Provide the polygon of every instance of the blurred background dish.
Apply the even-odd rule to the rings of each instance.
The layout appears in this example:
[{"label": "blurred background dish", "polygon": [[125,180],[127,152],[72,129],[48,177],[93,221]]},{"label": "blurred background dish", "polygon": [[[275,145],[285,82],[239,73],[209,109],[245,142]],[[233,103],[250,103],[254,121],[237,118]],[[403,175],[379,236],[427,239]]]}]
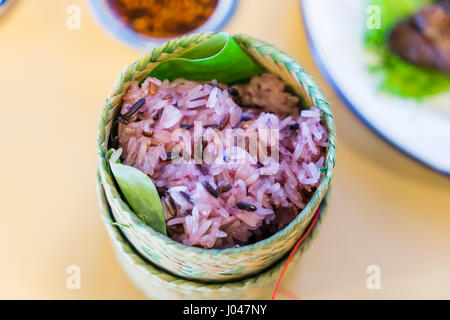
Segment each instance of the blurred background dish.
[{"label": "blurred background dish", "polygon": [[224,26],[231,16],[237,4],[237,0],[171,0],[139,2],[128,0],[91,0],[89,3],[91,12],[98,22],[110,35],[124,43],[139,50],[147,50],[158,44],[187,33],[205,31],[218,31]]},{"label": "blurred background dish", "polygon": [[[381,0],[366,0],[368,13],[364,37],[365,46],[373,60],[369,62],[370,71],[379,78],[379,90],[390,95],[418,101],[422,101],[446,92],[450,91],[450,2],[446,0],[403,0],[399,1]],[[449,111],[450,105],[441,107]]]},{"label": "blurred background dish", "polygon": [[[351,0],[345,0],[337,2],[332,0],[302,0],[302,11],[305,25],[314,57],[323,74],[341,97],[351,109],[364,123],[381,137],[398,149],[415,159],[444,174],[450,175],[450,149],[446,148],[450,137],[450,93],[447,89],[442,93],[418,99],[402,97],[379,89],[382,80],[379,74],[373,74],[368,66],[374,63],[374,57],[367,49],[364,41],[367,23],[373,14],[377,14],[377,8],[381,10],[379,14],[383,17],[382,7],[370,7],[371,1]],[[387,31],[390,27],[385,19],[380,19],[381,29]],[[417,73],[413,73],[411,83],[415,82]],[[417,2],[411,0],[411,6]]]},{"label": "blurred background dish", "polygon": [[4,12],[11,2],[13,0],[0,0],[0,15]]}]

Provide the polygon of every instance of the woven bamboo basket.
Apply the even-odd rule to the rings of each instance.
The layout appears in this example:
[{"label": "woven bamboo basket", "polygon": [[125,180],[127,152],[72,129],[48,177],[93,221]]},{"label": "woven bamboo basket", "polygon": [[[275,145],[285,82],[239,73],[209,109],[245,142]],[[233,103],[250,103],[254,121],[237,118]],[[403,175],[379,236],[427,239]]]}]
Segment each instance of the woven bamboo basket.
[{"label": "woven bamboo basket", "polygon": [[246,35],[237,35],[233,37],[246,52],[270,72],[282,78],[303,101],[303,106],[317,106],[323,113],[323,118],[329,134],[329,145],[325,162],[327,169],[320,184],[309,203],[293,221],[281,231],[266,239],[251,245],[220,250],[191,247],[179,243],[155,231],[138,219],[121,197],[115,185],[114,180],[105,160],[111,128],[121,106],[122,97],[133,81],[139,81],[146,77],[161,61],[178,55],[185,50],[210,38],[214,33],[203,33],[184,36],[165,43],[137,60],[123,72],[107,99],[103,107],[99,124],[97,146],[98,166],[107,198],[115,220],[125,236],[141,255],[156,265],[178,276],[188,279],[216,282],[234,280],[250,276],[270,267],[280,260],[292,247],[305,230],[329,188],[335,162],[335,127],[331,110],[323,94],[309,74],[291,57],[274,46]]},{"label": "woven bamboo basket", "polygon": [[[255,299],[270,299],[276,283],[286,262],[287,256],[269,269],[248,279],[217,284],[198,282],[177,277],[155,266],[139,254],[123,235],[113,219],[113,215],[107,201],[98,173],[97,180],[97,190],[101,215],[109,236],[116,256],[118,260],[128,277],[139,290],[149,299],[182,299],[189,300],[196,299],[200,300]],[[289,265],[288,271],[284,280],[291,275],[295,263],[309,247],[312,241],[319,233],[321,222],[326,210],[326,198],[320,206],[320,215],[314,227],[305,239],[297,249]]]}]

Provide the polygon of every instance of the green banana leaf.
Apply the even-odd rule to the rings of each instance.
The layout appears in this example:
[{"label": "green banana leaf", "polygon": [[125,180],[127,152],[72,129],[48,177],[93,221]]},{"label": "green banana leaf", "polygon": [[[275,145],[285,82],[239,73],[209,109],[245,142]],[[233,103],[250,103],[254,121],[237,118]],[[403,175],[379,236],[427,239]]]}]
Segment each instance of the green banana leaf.
[{"label": "green banana leaf", "polygon": [[118,158],[120,154],[115,157],[113,149],[108,152],[108,158],[111,170],[119,186],[121,191],[131,208],[138,218],[158,232],[167,235],[164,212],[159,195],[151,179],[145,174],[139,170],[133,167],[121,164]]},{"label": "green banana leaf", "polygon": [[162,80],[167,79],[172,81],[178,78],[184,78],[188,80],[199,81],[209,81],[215,79],[222,83],[230,85],[248,80],[253,76],[263,73],[263,68],[241,49],[233,37],[225,33],[219,33],[211,38],[193,47],[186,50],[177,57],[166,60],[157,66],[149,75]]}]

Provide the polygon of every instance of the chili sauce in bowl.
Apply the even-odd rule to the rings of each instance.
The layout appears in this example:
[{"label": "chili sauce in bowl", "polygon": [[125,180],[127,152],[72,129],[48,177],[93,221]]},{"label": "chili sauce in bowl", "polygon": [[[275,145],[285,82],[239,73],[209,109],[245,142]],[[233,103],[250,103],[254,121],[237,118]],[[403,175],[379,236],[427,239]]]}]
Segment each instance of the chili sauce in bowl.
[{"label": "chili sauce in bowl", "polygon": [[147,50],[158,44],[187,33],[206,31],[218,31],[228,21],[236,6],[236,0],[148,0],[144,1],[128,0],[90,0],[90,9],[96,19],[110,35],[124,43],[140,50]]}]

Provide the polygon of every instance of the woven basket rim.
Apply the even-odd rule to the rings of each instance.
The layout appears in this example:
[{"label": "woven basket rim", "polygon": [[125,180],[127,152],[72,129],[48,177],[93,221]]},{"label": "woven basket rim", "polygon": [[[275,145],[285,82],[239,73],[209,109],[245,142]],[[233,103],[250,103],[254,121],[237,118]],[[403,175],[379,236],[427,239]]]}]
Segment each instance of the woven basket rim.
[{"label": "woven basket rim", "polygon": [[[304,219],[311,219],[315,212],[312,208],[322,200],[318,192],[319,188],[323,188],[328,189],[333,173],[335,162],[335,155],[336,151],[335,147],[336,131],[332,113],[329,109],[328,102],[320,89],[316,83],[308,73],[304,71],[308,79],[298,79],[301,84],[301,80],[306,80],[310,90],[315,90],[315,106],[321,110],[323,115],[323,119],[326,124],[330,145],[327,150],[327,154],[325,162],[327,169],[322,178],[320,183],[312,197],[300,214],[284,228],[267,238],[248,245],[223,249],[207,249],[189,246],[174,240],[156,231],[149,226],[144,225],[151,237],[156,237],[163,240],[166,244],[175,248],[179,251],[183,251],[183,255],[191,254],[194,255],[209,255],[216,260],[219,256],[234,255],[274,243],[281,237],[287,233],[291,233]],[[130,65],[126,69],[121,75],[119,80],[111,91],[102,108],[101,115],[105,109],[110,104],[109,100],[112,94],[119,90],[121,86],[121,82],[128,77],[130,72],[134,71],[141,61],[142,58],[153,54],[155,51],[160,50],[172,43],[183,40],[186,41],[201,37],[205,41],[209,38],[218,33],[212,32],[207,32],[203,33],[192,33],[166,42],[155,48],[148,54],[141,56]],[[247,41],[256,42],[269,47],[273,49],[273,55],[283,55],[283,59],[290,59],[297,65],[299,69],[303,70],[300,64],[290,56],[273,45],[245,34],[231,35],[243,49],[243,42]],[[100,171],[102,171],[102,161],[105,161],[105,154],[100,137],[97,137],[97,152],[100,157],[98,165]],[[100,133],[103,125],[102,119],[100,119],[98,128]],[[135,215],[133,211],[125,204],[128,213]],[[108,172],[100,172],[104,175],[111,176]],[[119,197],[119,201],[124,201]]]}]

